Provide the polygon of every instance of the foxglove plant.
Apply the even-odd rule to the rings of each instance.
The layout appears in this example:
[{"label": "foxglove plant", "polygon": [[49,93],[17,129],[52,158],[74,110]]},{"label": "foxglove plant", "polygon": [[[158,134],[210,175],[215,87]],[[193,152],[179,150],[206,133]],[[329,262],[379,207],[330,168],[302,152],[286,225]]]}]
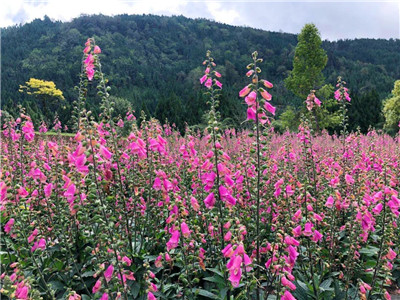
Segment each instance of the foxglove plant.
[{"label": "foxglove plant", "polygon": [[[248,65],[247,68],[249,70],[246,74],[247,77],[251,77],[251,83],[244,87],[239,93],[239,97],[245,97],[245,101],[248,106],[247,113],[247,119],[255,121],[256,143],[255,141],[256,153],[256,165],[257,179],[255,196],[256,212],[255,210],[256,218],[256,222],[255,226],[256,230],[255,237],[256,235],[256,277],[260,278],[261,271],[260,244],[261,246],[260,223],[260,213],[261,191],[261,172],[262,174],[261,165],[261,147],[262,126],[270,121],[266,114],[267,111],[274,115],[275,115],[275,108],[268,102],[273,98],[264,88],[272,88],[273,86],[270,82],[264,79],[259,79],[258,74],[261,73],[261,69],[256,65],[263,61],[258,55],[256,50],[252,55],[253,62]],[[260,299],[260,294],[259,287],[257,287],[257,299]]]},{"label": "foxglove plant", "polygon": [[342,129],[340,133],[342,137],[343,145],[343,152],[347,151],[346,150],[346,135],[348,134],[347,129],[348,125],[347,106],[347,102],[349,102],[350,104],[351,99],[348,92],[348,88],[346,86],[345,88],[346,82],[342,80],[341,76],[339,76],[337,82],[336,87],[339,88],[335,91],[334,96],[337,101],[340,102],[341,106],[341,124],[343,128]]}]

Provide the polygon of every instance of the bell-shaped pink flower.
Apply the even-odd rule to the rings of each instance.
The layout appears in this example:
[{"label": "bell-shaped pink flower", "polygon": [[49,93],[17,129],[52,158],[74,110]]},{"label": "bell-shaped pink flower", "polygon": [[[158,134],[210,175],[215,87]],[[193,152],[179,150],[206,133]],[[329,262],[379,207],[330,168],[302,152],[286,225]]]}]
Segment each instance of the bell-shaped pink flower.
[{"label": "bell-shaped pink flower", "polygon": [[14,224],[15,221],[14,218],[10,218],[8,222],[6,223],[4,227],[4,231],[7,233],[10,233]]},{"label": "bell-shaped pink flower", "polygon": [[315,230],[312,239],[314,242],[319,242],[322,238],[322,234],[317,230]]},{"label": "bell-shaped pink flower", "polygon": [[252,106],[255,105],[257,96],[256,92],[252,91],[245,99],[245,101],[248,106]]},{"label": "bell-shaped pink flower", "polygon": [[272,98],[271,94],[269,93],[265,90],[261,88],[261,92],[260,93],[263,98],[268,101],[270,101]]},{"label": "bell-shaped pink flower", "polygon": [[53,185],[54,184],[50,183],[46,185],[45,184],[44,191],[45,197],[48,198],[50,197],[52,193]]},{"label": "bell-shaped pink flower", "polygon": [[108,300],[109,298],[108,294],[107,293],[103,293],[102,298],[101,296],[100,300]]},{"label": "bell-shaped pink flower", "polygon": [[209,89],[210,89],[212,85],[212,81],[211,78],[208,78],[205,83],[205,86]]},{"label": "bell-shaped pink flower", "polygon": [[229,275],[230,273],[229,280],[230,281],[231,281],[233,287],[238,287],[240,282],[242,273],[241,266],[242,262],[242,258],[240,255],[236,255],[236,256],[231,257],[227,265],[227,267],[229,270]]},{"label": "bell-shaped pink flower", "polygon": [[200,79],[200,83],[202,84],[206,81],[207,77],[207,75],[203,75]]},{"label": "bell-shaped pink flower", "polygon": [[348,174],[345,175],[345,180],[348,185],[353,185],[355,181],[354,180],[352,176]]},{"label": "bell-shaped pink flower", "polygon": [[251,90],[249,86],[247,86],[243,88],[239,93],[239,97],[245,97]]},{"label": "bell-shaped pink flower", "polygon": [[395,251],[393,251],[390,247],[387,256],[386,254],[387,259],[392,260],[394,260],[395,259],[397,255]]},{"label": "bell-shaped pink flower", "polygon": [[38,229],[35,228],[34,230],[28,238],[28,243],[30,243],[35,239],[38,234]]},{"label": "bell-shaped pink flower", "polygon": [[270,102],[265,102],[264,107],[267,111],[274,115],[275,115],[276,108],[269,103]]},{"label": "bell-shaped pink flower", "polygon": [[101,280],[99,278],[99,281],[98,279],[92,289],[92,293],[94,294],[98,292],[101,288],[102,284]]},{"label": "bell-shaped pink flower", "polygon": [[22,287],[18,286],[15,293],[15,298],[18,299],[28,299],[28,296],[29,290],[28,286],[24,285]]},{"label": "bell-shaped pink flower", "polygon": [[281,299],[282,300],[296,300],[296,299],[287,289],[282,296]]},{"label": "bell-shaped pink flower", "polygon": [[232,236],[232,235],[231,231],[229,231],[225,234],[224,239],[226,241],[230,241],[230,240]]},{"label": "bell-shaped pink flower", "polygon": [[246,76],[249,77],[254,73],[254,70],[252,69],[250,70],[246,73]]},{"label": "bell-shaped pink flower", "polygon": [[112,153],[105,147],[101,145],[100,148],[100,153],[102,156],[104,158],[108,160],[112,157]]},{"label": "bell-shaped pink flower", "polygon": [[378,204],[374,207],[372,211],[377,215],[379,215],[383,208],[383,207],[382,203],[380,203]]},{"label": "bell-shaped pink flower", "polygon": [[306,236],[311,236],[312,234],[312,230],[313,224],[309,222],[308,221],[305,225],[305,228],[303,234]]},{"label": "bell-shaped pink flower", "polygon": [[229,245],[225,246],[225,248],[221,251],[224,257],[231,257],[234,252],[234,251],[231,244],[227,244]]},{"label": "bell-shaped pink flower", "polygon": [[261,81],[264,85],[265,87],[269,88],[273,88],[273,84],[270,82],[266,80],[262,79]]},{"label": "bell-shaped pink flower", "polygon": [[181,227],[182,235],[186,238],[188,238],[190,235],[190,231],[188,225],[184,222],[181,223]]},{"label": "bell-shaped pink flower", "polygon": [[334,203],[334,198],[331,196],[329,196],[325,204],[326,207],[331,208],[333,207]]},{"label": "bell-shaped pink flower", "polygon": [[83,51],[83,53],[88,54],[91,50],[91,49],[90,45],[89,45],[85,47]]},{"label": "bell-shaped pink flower", "polygon": [[212,192],[204,199],[204,203],[206,207],[206,208],[210,209],[214,207],[215,201],[214,193]]},{"label": "bell-shaped pink flower", "polygon": [[109,282],[111,280],[114,270],[114,268],[112,264],[110,264],[104,273],[104,276],[107,282]]},{"label": "bell-shaped pink flower", "polygon": [[127,266],[131,266],[131,262],[133,261],[126,256],[125,255],[122,259],[122,260]]},{"label": "bell-shaped pink flower", "polygon": [[255,122],[256,118],[256,111],[254,106],[250,107],[247,110],[247,120],[254,120]]},{"label": "bell-shaped pink flower", "polygon": [[284,276],[281,277],[281,282],[283,286],[290,288],[291,290],[295,290],[296,288],[296,286]]},{"label": "bell-shaped pink flower", "polygon": [[94,49],[93,53],[96,54],[102,53],[101,52],[101,51],[100,47],[96,45],[94,48]]},{"label": "bell-shaped pink flower", "polygon": [[166,245],[167,245],[167,250],[170,251],[172,249],[176,248],[178,245],[180,237],[180,233],[179,230],[175,230],[172,234],[171,238],[169,240]]}]

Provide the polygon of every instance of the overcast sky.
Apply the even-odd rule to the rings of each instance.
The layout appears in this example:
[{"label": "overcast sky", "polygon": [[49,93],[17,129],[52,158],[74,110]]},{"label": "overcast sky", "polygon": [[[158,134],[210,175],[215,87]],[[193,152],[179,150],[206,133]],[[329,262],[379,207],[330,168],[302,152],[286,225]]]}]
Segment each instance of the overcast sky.
[{"label": "overcast sky", "polygon": [[192,18],[205,18],[233,25],[241,25],[273,31],[280,31],[298,34],[305,23],[315,23],[320,30],[322,38],[331,40],[359,38],[400,38],[400,0],[366,1],[355,0],[351,1],[336,0],[338,1],[286,0],[254,0],[250,1],[220,0],[191,1],[177,0],[120,0],[97,1],[85,0],[67,0],[59,1],[53,0],[41,1],[33,0],[29,1],[19,0],[0,0],[0,28],[16,24],[22,24],[47,15],[54,20],[68,21],[82,14],[96,14],[115,15],[124,13],[133,14],[182,15]]}]

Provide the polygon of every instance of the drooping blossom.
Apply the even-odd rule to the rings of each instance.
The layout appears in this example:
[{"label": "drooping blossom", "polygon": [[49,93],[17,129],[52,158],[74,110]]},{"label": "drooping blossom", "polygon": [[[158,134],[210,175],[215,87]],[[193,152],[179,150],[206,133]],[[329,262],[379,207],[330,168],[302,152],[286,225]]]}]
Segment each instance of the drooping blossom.
[{"label": "drooping blossom", "polygon": [[208,78],[205,83],[205,85],[209,90],[211,88],[212,84],[212,79],[210,78]]},{"label": "drooping blossom", "polygon": [[26,121],[22,128],[22,130],[24,134],[25,139],[29,142],[32,142],[35,136],[33,123],[30,121]]},{"label": "drooping blossom", "polygon": [[215,201],[214,193],[212,192],[204,199],[204,203],[206,207],[206,208],[210,209],[214,207]]},{"label": "drooping blossom", "polygon": [[329,196],[325,204],[326,207],[331,208],[332,208],[334,204],[334,200],[332,196]]},{"label": "drooping blossom", "polygon": [[38,234],[38,229],[35,228],[31,234],[28,238],[28,243],[30,243],[35,239]]},{"label": "drooping blossom", "polygon": [[28,296],[29,290],[28,286],[24,285],[20,286],[18,286],[15,293],[15,298],[18,299],[28,299]]},{"label": "drooping blossom", "polygon": [[270,102],[265,102],[264,107],[267,111],[274,115],[275,115],[276,108],[269,103]]},{"label": "drooping blossom", "polygon": [[229,280],[232,284],[233,287],[238,287],[241,279],[242,273],[241,265],[242,263],[242,258],[240,255],[236,255],[231,258],[227,265],[227,267],[229,270]]},{"label": "drooping blossom", "polygon": [[270,101],[272,98],[271,94],[269,93],[265,90],[261,88],[260,89],[260,93],[261,95],[265,100]]},{"label": "drooping blossom", "polygon": [[6,223],[4,227],[4,231],[7,233],[10,233],[14,224],[15,221],[14,218],[10,218],[8,222]]},{"label": "drooping blossom", "polygon": [[200,79],[200,83],[203,84],[207,79],[207,75],[203,75]]},{"label": "drooping blossom", "polygon": [[104,273],[104,276],[106,280],[106,282],[109,282],[111,280],[114,270],[114,266],[111,264],[110,264]]},{"label": "drooping blossom", "polygon": [[131,259],[130,259],[126,256],[125,255],[122,259],[122,260],[127,266],[131,266],[131,261],[132,263]]},{"label": "drooping blossom", "polygon": [[100,47],[96,45],[94,48],[94,49],[93,53],[96,54],[100,54],[101,52],[101,51]]},{"label": "drooping blossom", "polygon": [[273,88],[273,84],[270,82],[264,79],[261,79],[260,81],[265,87],[269,88]]},{"label": "drooping blossom", "polygon": [[188,226],[184,221],[183,223],[182,221],[181,226],[182,235],[187,238],[190,236],[190,231]]},{"label": "drooping blossom", "polygon": [[296,299],[287,289],[282,296],[281,299],[282,300],[296,300]]},{"label": "drooping blossom", "polygon": [[179,230],[174,230],[171,237],[169,240],[166,245],[167,245],[167,250],[169,251],[177,247],[179,242],[180,234]]},{"label": "drooping blossom", "polygon": [[101,288],[102,284],[101,280],[99,278],[99,281],[98,279],[92,289],[92,293],[94,294],[98,292]]},{"label": "drooping blossom", "polygon": [[248,106],[252,106],[255,105],[256,101],[257,94],[255,93],[257,92],[252,91],[252,92],[248,94],[249,95],[245,98],[245,102],[246,102]]},{"label": "drooping blossom", "polygon": [[248,94],[249,94],[251,90],[249,86],[245,86],[239,93],[239,97],[244,97]]}]

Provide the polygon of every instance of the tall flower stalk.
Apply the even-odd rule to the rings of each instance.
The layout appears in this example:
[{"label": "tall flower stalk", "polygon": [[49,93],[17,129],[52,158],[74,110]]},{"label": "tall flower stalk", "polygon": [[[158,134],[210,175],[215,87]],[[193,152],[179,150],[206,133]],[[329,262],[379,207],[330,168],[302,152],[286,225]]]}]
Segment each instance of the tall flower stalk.
[{"label": "tall flower stalk", "polygon": [[[256,152],[256,171],[257,171],[255,200],[256,206],[256,234],[256,265],[257,263],[256,277],[260,278],[261,267],[260,250],[261,235],[260,234],[260,212],[262,171],[261,166],[261,148],[262,146],[260,138],[263,132],[262,126],[269,122],[266,112],[268,111],[274,115],[275,113],[275,108],[269,102],[273,97],[263,88],[271,88],[274,86],[268,81],[263,79],[259,80],[259,74],[261,73],[261,69],[257,64],[261,63],[264,59],[258,58],[258,53],[256,50],[252,55],[253,62],[248,65],[247,68],[249,70],[246,74],[247,77],[251,77],[251,82],[239,92],[239,97],[245,97],[245,101],[248,106],[247,113],[247,119],[255,122],[256,142],[255,140]],[[260,299],[260,291],[257,287],[257,299]]]}]

